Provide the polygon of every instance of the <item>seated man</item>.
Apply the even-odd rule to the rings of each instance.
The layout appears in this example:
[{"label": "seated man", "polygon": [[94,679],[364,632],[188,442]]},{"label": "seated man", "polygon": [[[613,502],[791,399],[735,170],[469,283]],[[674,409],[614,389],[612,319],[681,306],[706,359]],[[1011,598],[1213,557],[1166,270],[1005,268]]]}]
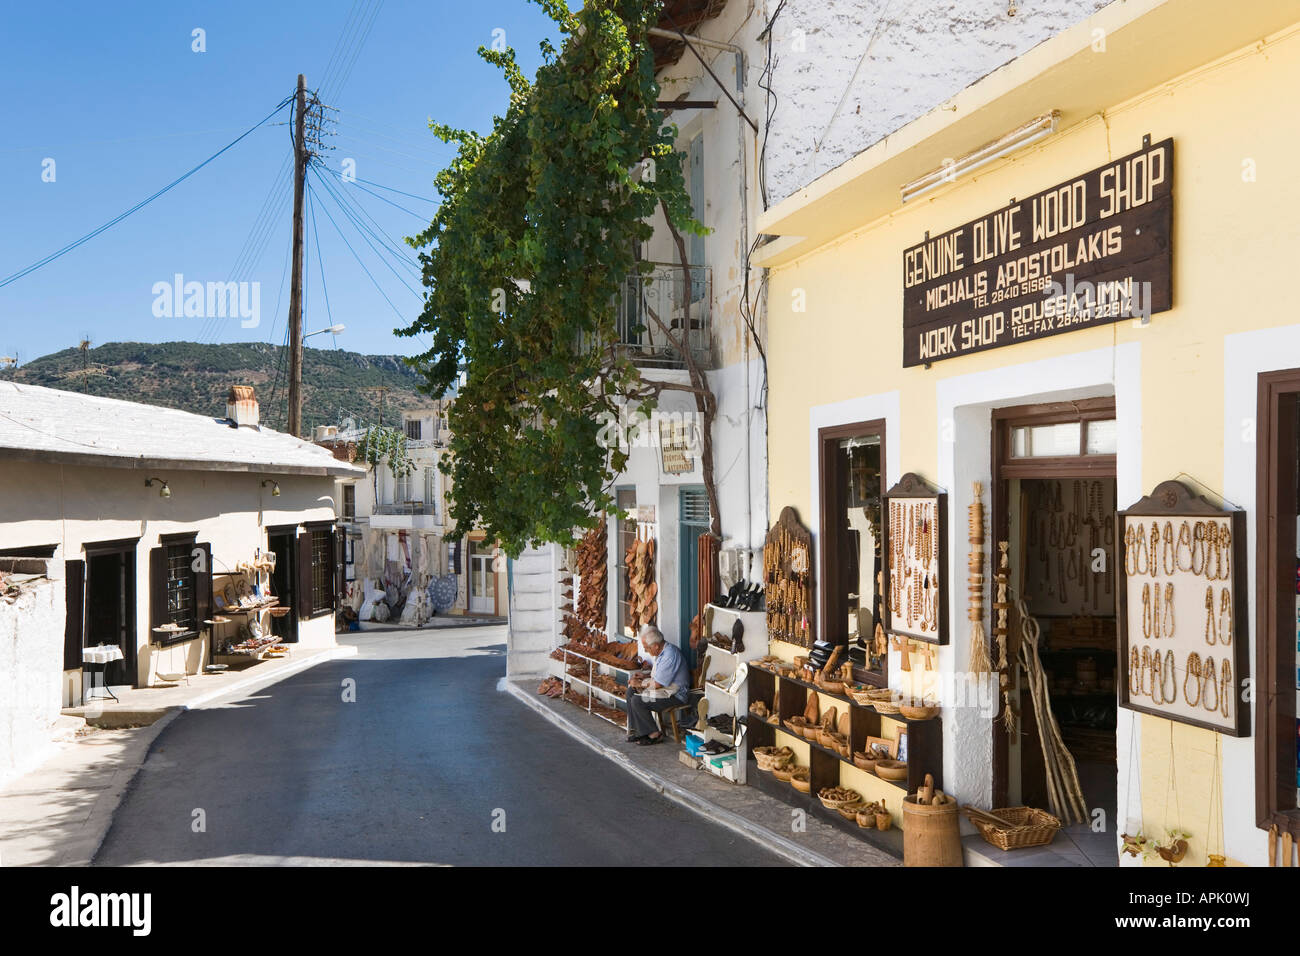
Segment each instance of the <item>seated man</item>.
[{"label": "seated man", "polygon": [[[690,670],[680,650],[666,642],[662,633],[655,626],[647,626],[641,632],[640,639],[653,663],[649,676],[633,675],[629,680],[627,697],[628,739],[642,745],[653,745],[664,739],[653,714],[688,702],[691,679]],[[642,696],[643,692],[649,695],[649,700]]]}]

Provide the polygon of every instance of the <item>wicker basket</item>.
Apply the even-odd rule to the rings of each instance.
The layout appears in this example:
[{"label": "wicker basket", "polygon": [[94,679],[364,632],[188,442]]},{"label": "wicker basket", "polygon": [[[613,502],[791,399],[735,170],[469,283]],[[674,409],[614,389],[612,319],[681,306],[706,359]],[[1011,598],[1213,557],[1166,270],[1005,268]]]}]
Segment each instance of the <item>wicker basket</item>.
[{"label": "wicker basket", "polygon": [[847,807],[851,806],[855,808],[861,805],[864,801],[862,795],[852,790],[853,796],[846,799],[833,799],[825,797],[819,794],[819,799],[826,808],[833,810],[838,810],[842,807]]},{"label": "wicker basket", "polygon": [[762,747],[754,749],[754,756],[758,767],[761,771],[772,772],[779,768],[783,767],[794,759],[794,752],[787,747],[776,748],[772,747]]},{"label": "wicker basket", "polygon": [[858,803],[837,807],[836,811],[845,819],[852,822],[856,822],[856,817],[860,809],[864,804]]},{"label": "wicker basket", "polygon": [[884,715],[895,715],[900,713],[901,707],[892,700],[882,699],[872,700],[872,704],[877,713]]},{"label": "wicker basket", "polygon": [[783,766],[774,768],[773,774],[776,779],[785,782],[790,782],[793,771],[797,768],[792,764],[787,764]]},{"label": "wicker basket", "polygon": [[1014,825],[1009,830],[979,816],[968,814],[969,818],[987,842],[1003,850],[1049,845],[1062,825],[1059,819],[1043,810],[1022,806],[1009,808],[997,809],[990,812]]}]

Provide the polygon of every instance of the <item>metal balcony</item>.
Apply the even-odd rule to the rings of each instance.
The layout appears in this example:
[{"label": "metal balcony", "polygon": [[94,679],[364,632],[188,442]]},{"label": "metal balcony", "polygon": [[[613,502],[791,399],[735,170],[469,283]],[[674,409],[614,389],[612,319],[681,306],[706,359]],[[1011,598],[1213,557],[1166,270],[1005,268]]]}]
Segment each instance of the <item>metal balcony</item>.
[{"label": "metal balcony", "polygon": [[651,272],[626,276],[614,305],[616,312],[616,348],[628,356],[635,365],[650,368],[686,368],[686,363],[678,348],[671,344],[665,328],[680,342],[684,332],[694,361],[703,369],[712,368],[711,316],[712,289],[710,268],[706,266],[689,266],[689,282],[680,264],[654,263]]}]

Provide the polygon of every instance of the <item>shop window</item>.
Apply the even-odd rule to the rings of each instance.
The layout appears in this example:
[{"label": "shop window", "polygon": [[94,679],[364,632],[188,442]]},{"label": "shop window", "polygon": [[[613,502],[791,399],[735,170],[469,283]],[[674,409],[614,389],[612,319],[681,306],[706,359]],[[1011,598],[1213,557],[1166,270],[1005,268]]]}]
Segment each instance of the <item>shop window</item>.
[{"label": "shop window", "polygon": [[[210,545],[197,543],[194,533],[161,536],[160,546],[152,550],[150,556],[150,590],[151,624],[152,629],[174,625],[172,633],[152,631],[151,638],[155,643],[164,644],[194,638],[200,630],[200,622],[211,615],[212,566]],[[89,562],[87,593],[88,598],[87,619],[92,620],[103,602],[103,593],[91,586],[97,578],[115,580],[119,577],[119,571],[107,565],[114,563],[104,556],[94,554]],[[110,583],[110,592],[125,585]]]},{"label": "shop window", "polygon": [[884,422],[876,422],[823,429],[819,431],[821,480],[821,547],[822,617],[819,630],[823,640],[847,645],[849,657],[861,670],[857,676],[864,681],[883,685],[887,680],[887,643],[877,627],[881,622],[881,550],[884,534],[881,500],[884,463]]},{"label": "shop window", "polygon": [[167,621],[185,630],[193,629],[195,624],[195,573],[192,568],[191,543],[169,545],[166,549],[167,575],[166,589]]},{"label": "shop window", "polygon": [[1039,424],[1017,425],[1010,430],[1011,442],[1010,454],[1012,458],[1060,458],[1081,455],[1114,455],[1116,451],[1117,431],[1115,419],[1111,418]]},{"label": "shop window", "polygon": [[319,530],[312,532],[312,586],[313,606],[319,608],[331,603],[331,581],[333,565],[332,546],[332,536],[329,531]]},{"label": "shop window", "polygon": [[1262,374],[1259,378],[1257,432],[1257,548],[1256,773],[1256,822],[1262,829],[1277,825],[1280,830],[1300,836],[1300,693],[1300,545],[1300,386],[1300,370]]}]

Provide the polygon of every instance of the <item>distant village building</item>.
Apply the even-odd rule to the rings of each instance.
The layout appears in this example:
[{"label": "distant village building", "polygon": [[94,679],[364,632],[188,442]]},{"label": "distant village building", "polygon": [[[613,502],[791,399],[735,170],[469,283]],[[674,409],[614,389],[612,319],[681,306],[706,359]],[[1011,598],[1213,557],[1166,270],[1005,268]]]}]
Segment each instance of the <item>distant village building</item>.
[{"label": "distant village building", "polygon": [[58,641],[26,639],[25,628],[49,628],[44,616],[19,618],[11,645],[23,649],[23,678],[10,669],[0,670],[0,690],[22,701],[31,697],[10,684],[36,676],[58,688],[38,709],[78,706],[86,698],[173,682],[208,668],[242,667],[277,644],[329,647],[335,644],[335,612],[343,576],[334,500],[335,480],[364,473],[310,443],[260,426],[258,403],[251,386],[232,387],[224,413],[211,416],[4,381],[0,389],[0,559],[41,559],[49,580],[61,581],[56,609],[64,622]]},{"label": "distant village building", "polygon": [[[364,621],[425,625],[434,614],[498,616],[505,614],[507,573],[498,548],[480,529],[461,534],[449,517],[451,479],[439,471],[451,437],[447,423],[448,398],[402,412],[399,427],[406,438],[406,452],[414,468],[407,475],[396,475],[387,460],[376,466],[361,460],[354,462],[366,471],[364,476],[339,479],[340,522],[345,532],[344,548],[345,602]],[[345,460],[353,460],[367,429],[317,428],[314,439]]]}]

